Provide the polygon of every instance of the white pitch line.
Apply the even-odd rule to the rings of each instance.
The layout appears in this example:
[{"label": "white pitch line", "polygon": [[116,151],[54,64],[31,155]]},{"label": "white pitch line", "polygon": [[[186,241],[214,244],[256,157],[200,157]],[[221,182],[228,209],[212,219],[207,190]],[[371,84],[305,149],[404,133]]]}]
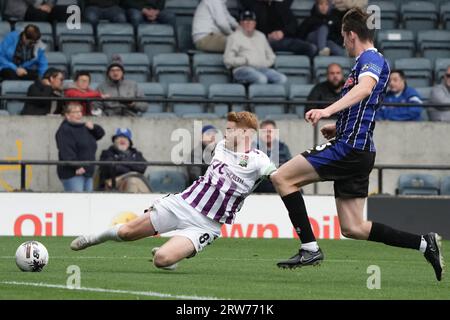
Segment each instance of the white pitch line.
[{"label": "white pitch line", "polygon": [[79,291],[98,292],[102,293],[125,294],[164,298],[172,299],[193,300],[221,300],[216,297],[188,296],[190,295],[176,295],[157,292],[147,291],[136,291],[122,290],[99,288],[92,288],[88,287],[72,288],[62,285],[50,284],[42,283],[25,282],[9,281],[1,281],[0,284],[20,286],[27,286],[49,288],[70,290],[71,291]]},{"label": "white pitch line", "polygon": [[[137,260],[150,259],[150,256],[50,256],[51,259],[77,259],[96,260],[94,259],[104,260],[130,259]],[[202,260],[221,261],[274,261],[274,259],[268,258],[226,258],[222,257],[220,258],[216,258],[202,257]],[[363,262],[362,260],[348,259],[327,259],[324,261],[328,262],[357,263]],[[422,263],[420,259],[416,261],[394,260],[375,260],[381,263],[383,262],[402,263],[416,264]],[[14,256],[0,256],[0,259],[14,259]],[[275,260],[279,260],[283,259],[281,257]]]}]

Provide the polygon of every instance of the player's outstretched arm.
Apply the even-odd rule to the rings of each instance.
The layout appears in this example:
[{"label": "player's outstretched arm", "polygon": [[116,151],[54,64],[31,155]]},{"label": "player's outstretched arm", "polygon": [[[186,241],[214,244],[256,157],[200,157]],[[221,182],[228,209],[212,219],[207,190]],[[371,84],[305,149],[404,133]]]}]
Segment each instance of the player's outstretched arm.
[{"label": "player's outstretched arm", "polygon": [[340,99],[328,107],[324,109],[313,109],[307,112],[305,116],[306,121],[316,125],[321,118],[327,118],[334,114],[347,108],[355,104],[369,96],[377,82],[373,77],[369,76],[364,76],[359,79],[359,83],[352,88],[349,92]]}]

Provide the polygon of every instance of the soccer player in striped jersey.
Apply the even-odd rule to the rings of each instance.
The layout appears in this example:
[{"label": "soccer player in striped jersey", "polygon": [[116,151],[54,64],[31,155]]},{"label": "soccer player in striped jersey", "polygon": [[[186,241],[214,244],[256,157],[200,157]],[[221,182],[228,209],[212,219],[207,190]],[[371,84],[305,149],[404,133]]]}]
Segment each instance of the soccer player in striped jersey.
[{"label": "soccer player in striped jersey", "polygon": [[99,244],[108,240],[121,241],[132,241],[162,233],[173,231],[173,235],[162,247],[151,250],[154,256],[154,265],[159,268],[174,269],[178,261],[194,255],[216,239],[220,234],[222,224],[232,224],[246,197],[256,188],[260,181],[277,169],[266,154],[259,150],[252,148],[252,143],[258,127],[258,121],[256,116],[249,112],[232,112],[228,114],[225,138],[216,145],[213,157],[206,173],[181,193],[168,195],[155,203],[141,217],[122,225],[115,226],[97,235],[81,236],[75,239],[71,244],[72,250],[81,250],[93,245]]},{"label": "soccer player in striped jersey", "polygon": [[334,181],[334,188],[337,210],[343,236],[350,238],[380,242],[393,246],[420,250],[433,267],[437,280],[441,280],[443,261],[441,251],[440,236],[435,233],[429,233],[425,235],[418,235],[396,230],[383,224],[364,220],[363,210],[368,193],[369,175],[375,162],[375,148],[373,140],[373,133],[375,126],[375,115],[385,94],[390,72],[389,64],[373,45],[375,30],[368,27],[368,15],[360,9],[352,9],[343,17],[342,30],[345,46],[350,57],[356,57],[356,62],[342,90],[341,99],[324,109],[314,109],[307,112],[304,118],[314,126],[321,120],[337,113],[338,119],[335,124],[328,124],[321,128],[321,132],[329,142],[302,153],[280,167],[270,178],[288,210],[290,218],[302,242],[299,252],[289,259],[278,263],[280,268],[291,268],[319,264],[324,258],[311,229],[304,201],[298,188],[310,183],[321,181]]}]

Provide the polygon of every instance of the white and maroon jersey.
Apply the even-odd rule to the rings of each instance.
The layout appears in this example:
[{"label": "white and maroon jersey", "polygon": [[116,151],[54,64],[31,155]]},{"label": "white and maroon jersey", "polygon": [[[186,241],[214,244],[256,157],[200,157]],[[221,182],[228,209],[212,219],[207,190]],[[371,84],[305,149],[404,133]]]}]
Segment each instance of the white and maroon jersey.
[{"label": "white and maroon jersey", "polygon": [[254,149],[246,153],[239,153],[231,151],[225,147],[225,140],[221,140],[216,146],[212,160],[204,176],[199,177],[192,185],[179,195],[183,199],[192,207],[202,214],[220,223],[232,224],[235,218],[235,214],[239,211],[242,206],[244,200],[256,187],[261,180],[269,175],[276,170],[275,166],[270,160],[268,156],[260,150]]}]

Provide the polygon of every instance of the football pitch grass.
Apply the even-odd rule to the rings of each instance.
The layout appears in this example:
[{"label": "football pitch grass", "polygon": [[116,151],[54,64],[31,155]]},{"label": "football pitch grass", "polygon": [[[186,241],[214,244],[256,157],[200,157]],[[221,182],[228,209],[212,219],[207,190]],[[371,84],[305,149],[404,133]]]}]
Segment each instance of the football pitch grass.
[{"label": "football pitch grass", "polygon": [[[162,244],[166,238],[151,238],[134,242],[120,243],[110,242],[78,252],[72,252],[69,248],[72,237],[53,238],[27,237],[0,237],[0,299],[240,299],[262,300],[321,299],[450,299],[450,279],[444,274],[442,282],[437,282],[432,268],[418,251],[400,249],[365,241],[341,240],[319,240],[325,255],[325,261],[319,267],[308,267],[292,270],[284,270],[276,268],[276,262],[294,254],[298,247],[298,240],[280,239],[219,239],[198,256],[181,262],[175,271],[158,270],[151,263],[151,248]],[[42,242],[49,250],[49,263],[41,273],[22,272],[15,266],[14,253],[22,242],[32,239]],[[67,268],[73,264],[80,268],[81,289],[71,290],[66,286],[69,275]],[[368,267],[374,265],[380,268],[381,288],[369,290],[366,285],[372,273],[368,273]],[[445,259],[450,257],[450,241],[443,241]]]}]

